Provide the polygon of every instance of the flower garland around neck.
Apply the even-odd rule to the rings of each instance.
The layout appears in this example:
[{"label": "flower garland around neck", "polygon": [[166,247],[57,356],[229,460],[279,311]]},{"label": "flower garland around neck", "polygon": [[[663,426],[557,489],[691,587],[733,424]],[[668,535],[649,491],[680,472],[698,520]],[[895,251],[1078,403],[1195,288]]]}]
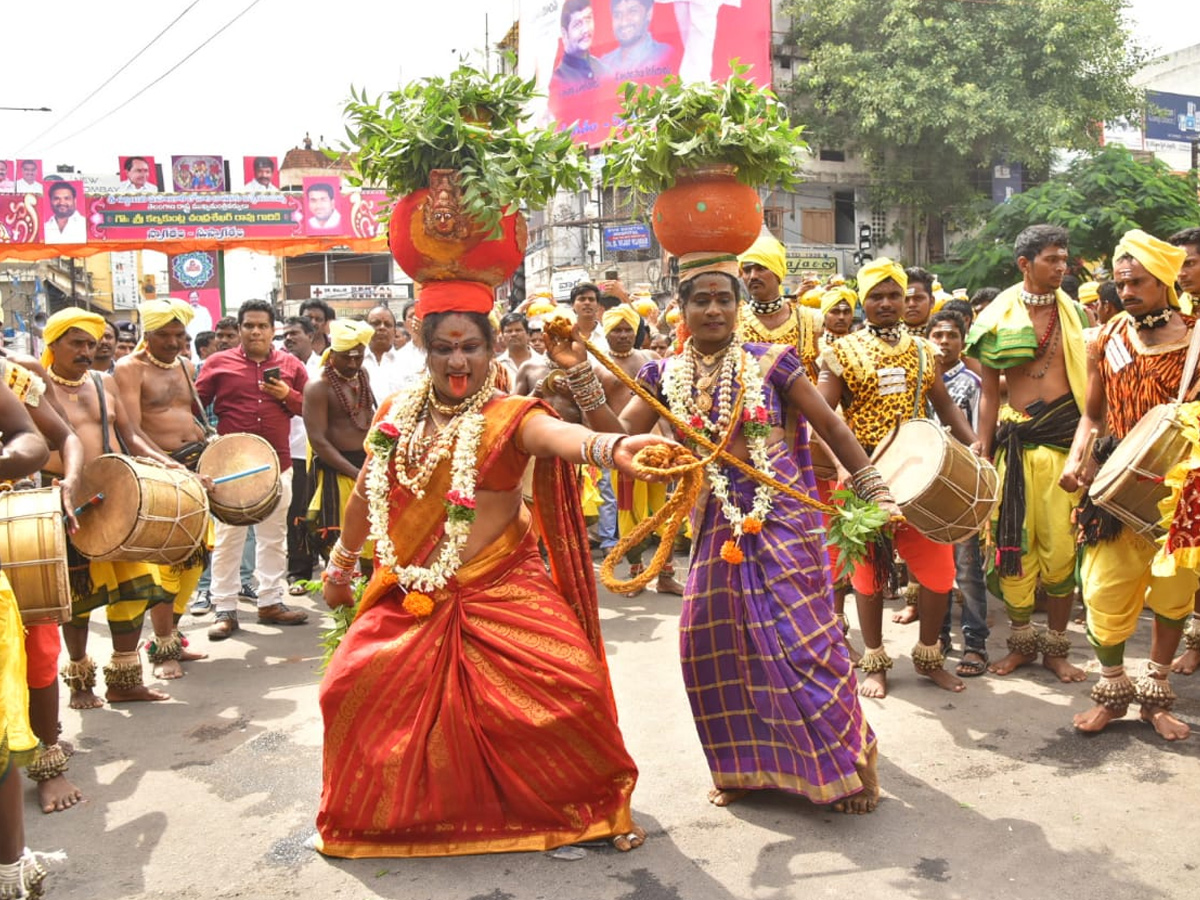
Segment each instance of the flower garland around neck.
[{"label": "flower garland around neck", "polygon": [[[664,390],[672,413],[717,443],[721,442],[730,427],[736,392],[735,377],[740,377],[744,399],[741,420],[742,433],[746,438],[751,462],[760,472],[770,472],[767,439],[771,430],[760,366],[755,358],[736,344],[727,349],[716,370],[710,375],[696,376],[696,351],[689,338],[682,353],[668,362],[664,376]],[[706,471],[712,493],[719,501],[723,514],[732,527],[734,536],[721,547],[721,558],[732,565],[740,564],[745,557],[738,544],[742,535],[759,533],[772,507],[775,490],[767,484],[757,483],[750,512],[744,513],[730,493],[729,477],[715,459],[707,464]],[[697,383],[706,379],[714,384],[717,397],[715,422],[696,405]]]},{"label": "flower garland around neck", "polygon": [[[475,494],[478,475],[477,457],[485,424],[482,407],[493,394],[495,372],[490,370],[482,388],[459,407],[450,422],[427,444],[423,436],[428,409],[434,405],[430,378],[428,373],[394,399],[388,416],[378,421],[368,434],[367,442],[373,451],[366,475],[370,532],[381,567],[407,592],[403,604],[405,610],[421,619],[432,613],[435,602],[430,593],[444,588],[462,565],[462,554],[475,518]],[[446,509],[445,539],[437,559],[429,566],[398,566],[395,547],[389,535],[389,471],[395,475],[396,482],[420,500],[436,468],[449,456],[451,483],[443,501]]]}]

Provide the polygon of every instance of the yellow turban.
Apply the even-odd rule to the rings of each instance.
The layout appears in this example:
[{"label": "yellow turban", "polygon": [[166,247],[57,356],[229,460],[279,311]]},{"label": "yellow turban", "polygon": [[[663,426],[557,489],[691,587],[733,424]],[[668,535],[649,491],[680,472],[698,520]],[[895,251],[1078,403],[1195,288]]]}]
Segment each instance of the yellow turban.
[{"label": "yellow turban", "polygon": [[752,263],[768,268],[781,282],[786,274],[786,252],[783,244],[770,234],[764,234],[759,236],[751,247],[738,257],[742,266]]},{"label": "yellow turban", "polygon": [[72,328],[80,328],[96,341],[102,337],[107,322],[100,315],[75,307],[68,307],[49,317],[43,329],[43,339],[46,345],[41,357],[41,364],[48,369],[53,363],[53,352],[50,346]]},{"label": "yellow turban", "polygon": [[1093,280],[1080,285],[1078,289],[1078,299],[1080,303],[1085,304],[1096,302],[1099,298],[1099,284]]},{"label": "yellow turban", "polygon": [[329,325],[330,349],[336,352],[346,352],[358,346],[367,347],[374,335],[375,328],[365,322],[341,319],[334,319]]},{"label": "yellow turban", "polygon": [[953,295],[945,291],[939,280],[934,280],[932,287],[933,302],[931,309],[931,313],[940,311],[947,301],[951,300]]},{"label": "yellow turban", "polygon": [[853,313],[858,303],[858,297],[855,291],[845,286],[843,279],[843,284],[829,288],[821,295],[820,306],[820,311],[823,316],[828,313],[841,302],[846,302]]},{"label": "yellow turban", "polygon": [[1186,258],[1186,250],[1156,238],[1139,229],[1135,229],[1126,233],[1121,239],[1113,253],[1114,272],[1119,259],[1126,255],[1132,256],[1155,278],[1167,286],[1169,306],[1178,307],[1178,298],[1175,291],[1174,283]]},{"label": "yellow turban", "polygon": [[908,282],[907,276],[903,268],[897,263],[886,257],[880,257],[859,270],[857,276],[858,292],[861,301],[875,286],[889,279],[895,281],[902,290],[906,290]]},{"label": "yellow turban", "polygon": [[156,331],[175,320],[186,326],[193,320],[195,313],[190,304],[176,298],[147,300],[139,305],[139,313],[143,329],[143,333]]},{"label": "yellow turban", "polygon": [[605,335],[609,334],[616,326],[622,322],[628,323],[636,333],[642,318],[630,304],[621,303],[615,307],[604,312],[601,320],[602,330]]}]

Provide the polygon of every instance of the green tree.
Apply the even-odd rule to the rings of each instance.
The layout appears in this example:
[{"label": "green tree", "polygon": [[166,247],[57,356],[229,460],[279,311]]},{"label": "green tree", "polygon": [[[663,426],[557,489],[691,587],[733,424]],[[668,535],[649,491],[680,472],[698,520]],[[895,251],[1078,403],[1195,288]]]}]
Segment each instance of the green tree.
[{"label": "green tree", "polygon": [[999,161],[1020,162],[1035,180],[1046,175],[1055,150],[1085,150],[1098,146],[1099,122],[1121,115],[1132,115],[1141,100],[1128,80],[1143,64],[1146,54],[1133,43],[1123,19],[1125,0],[1023,0],[984,2],[944,0],[785,0],[781,11],[792,16],[799,55],[790,89],[782,89],[813,145],[857,150],[870,170],[871,203],[876,208],[902,207],[911,213],[899,226],[911,261],[940,256],[943,229],[977,223],[990,189],[991,166]]},{"label": "green tree", "polygon": [[1072,256],[1091,263],[1107,261],[1122,234],[1135,227],[1161,238],[1200,222],[1196,175],[1176,175],[1160,160],[1140,161],[1123,147],[1111,147],[1075,160],[1066,171],[996,207],[979,233],[952,246],[947,264],[940,267],[945,285],[977,288],[986,285],[1005,287],[1020,279],[1013,257],[1013,244],[1018,233],[1030,224],[1045,223],[1063,226],[1070,231]]}]

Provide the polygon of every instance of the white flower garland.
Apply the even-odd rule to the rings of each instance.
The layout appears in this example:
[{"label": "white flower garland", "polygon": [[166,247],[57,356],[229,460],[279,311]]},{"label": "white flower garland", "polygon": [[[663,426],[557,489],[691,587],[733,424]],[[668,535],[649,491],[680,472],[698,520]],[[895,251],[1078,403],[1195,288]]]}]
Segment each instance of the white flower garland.
[{"label": "white flower garland", "polygon": [[[682,353],[668,360],[664,374],[664,389],[671,412],[677,417],[695,425],[699,419],[716,444],[723,440],[726,429],[735,426],[730,420],[735,393],[734,372],[738,370],[745,389],[743,407],[750,415],[750,421],[760,422],[765,417],[766,405],[763,379],[758,361],[740,346],[730,346],[725,360],[736,360],[736,365],[727,365],[724,359],[717,373],[715,389],[719,394],[717,406],[718,418],[716,424],[700,412],[695,403],[695,364],[692,343],[690,337]],[[770,485],[762,483],[756,485],[752,507],[747,515],[730,496],[728,478],[723,467],[714,460],[705,467],[713,495],[720,501],[723,513],[733,528],[735,542],[740,538],[747,517],[763,524],[771,510],[775,491]],[[769,473],[770,467],[767,440],[768,428],[763,428],[759,434],[746,437],[751,461],[760,472]]]},{"label": "white flower garland", "polygon": [[[370,532],[380,564],[395,575],[399,585],[409,591],[429,592],[443,588],[462,564],[461,554],[471,531],[477,477],[477,457],[485,424],[481,409],[494,391],[494,371],[490,370],[484,386],[468,400],[462,413],[455,416],[434,440],[434,444],[422,452],[420,443],[430,381],[428,374],[393,400],[395,414],[377,423],[367,441],[371,441],[382,425],[389,423],[399,432],[389,453],[375,452],[370,461],[365,481],[368,497]],[[449,454],[451,458],[451,486],[446,499],[450,508],[445,529],[445,541],[437,558],[431,566],[398,566],[395,549],[388,532],[389,466],[394,472],[398,483],[420,500],[435,469]],[[406,471],[412,463],[418,463],[414,476],[409,476]],[[455,515],[456,507],[469,513]]]}]

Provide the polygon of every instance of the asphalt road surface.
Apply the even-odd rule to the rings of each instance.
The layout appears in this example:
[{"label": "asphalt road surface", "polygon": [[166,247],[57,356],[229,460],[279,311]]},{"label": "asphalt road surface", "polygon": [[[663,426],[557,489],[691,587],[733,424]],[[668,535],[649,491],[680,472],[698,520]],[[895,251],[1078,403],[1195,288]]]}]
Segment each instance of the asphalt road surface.
[{"label": "asphalt road surface", "polygon": [[[971,678],[964,694],[945,693],[913,674],[909,654],[917,626],[885,625],[886,644],[896,660],[889,699],[863,702],[880,740],[883,801],[870,817],[844,816],[781,794],[761,794],[723,810],[707,803],[708,774],[686,703],[677,660],[678,598],[649,592],[632,599],[601,593],[603,625],[625,740],[642,773],[634,799],[635,818],[650,832],[645,847],[626,855],[602,846],[568,854],[538,853],[409,860],[326,860],[303,846],[312,833],[320,786],[321,727],[316,697],[319,624],[290,628],[258,626],[246,605],[237,637],[210,645],[204,634],[210,619],[184,618],[183,629],[211,659],[190,665],[188,677],[168,685],[172,701],[63,713],[64,735],[79,747],[71,772],[88,801],[71,811],[44,816],[27,782],[27,843],[38,850],[65,850],[69,860],[53,866],[49,896],[85,900],[120,898],[391,898],[409,900],[735,900],[791,898],[1067,898],[1149,900],[1198,896],[1195,808],[1200,797],[1200,736],[1167,746],[1132,714],[1104,734],[1085,738],[1071,729],[1071,715],[1090,706],[1086,694],[1098,671],[1078,624],[1072,625],[1073,661],[1090,671],[1087,685],[1061,685],[1041,667],[1012,676]],[[1200,678],[1174,677],[1180,718],[1200,728]],[[1149,621],[1145,619],[1128,655],[1137,664],[1146,657]],[[101,616],[90,643],[100,664],[110,647]],[[1003,655],[1002,611],[993,607],[992,656]]]}]

